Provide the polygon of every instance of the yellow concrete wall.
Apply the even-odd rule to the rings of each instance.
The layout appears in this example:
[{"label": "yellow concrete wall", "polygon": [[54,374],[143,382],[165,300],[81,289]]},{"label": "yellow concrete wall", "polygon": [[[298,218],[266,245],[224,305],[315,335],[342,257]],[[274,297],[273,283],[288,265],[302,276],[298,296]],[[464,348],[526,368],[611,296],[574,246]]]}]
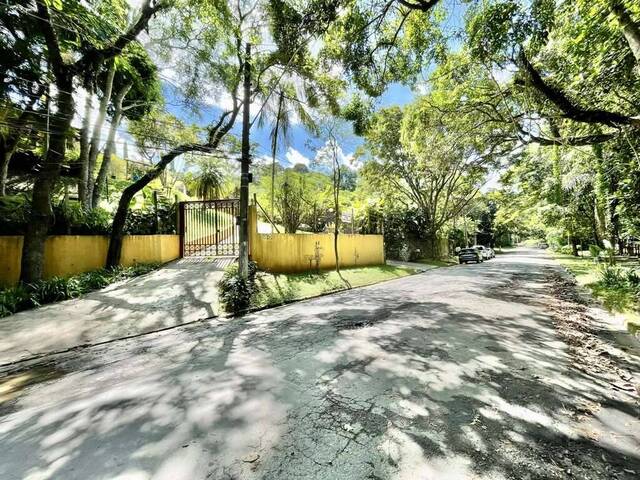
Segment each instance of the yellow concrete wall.
[{"label": "yellow concrete wall", "polygon": [[18,282],[21,268],[21,256],[23,241],[23,236],[0,236],[0,285],[12,285]]},{"label": "yellow concrete wall", "polygon": [[108,237],[95,235],[88,236],[66,235],[49,236],[45,244],[45,255],[44,278],[50,278],[54,276],[59,276],[63,277],[104,267],[108,245]]},{"label": "yellow concrete wall", "polygon": [[[59,236],[49,236],[45,244],[45,254],[44,277],[49,278],[55,276],[67,276],[101,268],[105,265],[108,246],[108,236],[85,236],[61,235]],[[124,237],[121,264],[128,266],[137,263],[149,263],[156,262],[165,263],[179,257],[180,235],[133,235]],[[0,286],[12,285],[18,282],[20,274],[20,262],[23,241],[22,236],[0,236]]]},{"label": "yellow concrete wall", "polygon": [[[316,244],[319,249],[320,258],[319,269],[335,269],[335,261],[334,238],[333,234],[257,234],[257,214],[255,205],[251,205],[249,211],[248,223],[250,250],[251,258],[264,270],[281,273],[290,272],[302,272],[316,269]],[[385,264],[383,235],[363,235],[339,234],[338,251],[339,262],[341,267],[349,267]]]},{"label": "yellow concrete wall", "polygon": [[[335,269],[334,234],[255,234],[253,238],[253,244],[251,248],[252,259],[257,262],[261,269],[274,272],[299,272],[313,270],[317,267],[315,257],[316,245],[319,249],[320,259],[319,265],[320,269]],[[384,264],[384,251],[382,235],[361,235],[339,234],[338,251],[340,267],[349,267]]]},{"label": "yellow concrete wall", "polygon": [[139,263],[151,263],[156,262],[165,263],[179,257],[180,245],[180,235],[130,235],[123,238],[123,246],[121,258],[121,264],[127,266]]}]

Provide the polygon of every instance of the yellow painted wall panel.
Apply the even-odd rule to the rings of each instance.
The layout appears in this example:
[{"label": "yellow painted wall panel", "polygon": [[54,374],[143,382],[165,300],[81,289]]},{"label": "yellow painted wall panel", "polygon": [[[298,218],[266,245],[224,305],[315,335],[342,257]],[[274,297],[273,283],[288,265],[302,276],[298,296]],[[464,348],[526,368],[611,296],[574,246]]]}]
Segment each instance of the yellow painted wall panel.
[{"label": "yellow painted wall panel", "polygon": [[108,237],[95,235],[88,236],[66,235],[48,236],[45,245],[44,278],[50,278],[54,276],[64,277],[83,272],[99,269],[104,267],[108,245]]},{"label": "yellow painted wall panel", "polygon": [[20,266],[23,241],[23,236],[0,236],[0,286],[8,286],[16,284],[19,281],[21,266]]},{"label": "yellow painted wall panel", "polygon": [[[85,236],[61,235],[48,237],[45,244],[44,278],[50,278],[54,276],[68,276],[84,272],[103,268],[105,264],[108,246],[108,236]],[[121,264],[127,266],[137,263],[169,262],[179,257],[180,239],[179,235],[135,235],[124,237]],[[0,236],[0,285],[9,286],[17,283],[20,275],[20,262],[22,251],[23,240],[22,236]]]},{"label": "yellow painted wall panel", "polygon": [[[319,257],[319,269],[331,269],[335,267],[334,234],[252,234],[253,244],[251,248],[252,257],[262,269],[275,272],[299,272],[313,270],[317,268],[316,252]],[[384,264],[384,256],[383,237],[379,235],[361,235],[339,234],[338,254],[341,267],[351,267]]]},{"label": "yellow painted wall panel", "polygon": [[180,239],[179,235],[130,235],[123,238],[123,246],[121,258],[121,264],[127,266],[133,265],[139,263],[151,263],[156,262],[165,263],[179,257],[179,245]]}]

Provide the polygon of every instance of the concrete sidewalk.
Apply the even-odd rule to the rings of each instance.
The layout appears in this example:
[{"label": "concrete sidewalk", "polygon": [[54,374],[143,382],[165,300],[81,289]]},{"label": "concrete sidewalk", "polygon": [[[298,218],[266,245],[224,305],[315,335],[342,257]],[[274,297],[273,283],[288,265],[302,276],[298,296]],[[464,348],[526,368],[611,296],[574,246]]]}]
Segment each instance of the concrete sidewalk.
[{"label": "concrete sidewalk", "polygon": [[47,353],[65,350],[84,344],[93,344],[149,332],[219,315],[217,284],[222,276],[224,268],[233,262],[233,258],[206,259],[193,257],[172,262],[149,274],[114,284],[79,298],[48,305],[0,319],[0,366]]}]

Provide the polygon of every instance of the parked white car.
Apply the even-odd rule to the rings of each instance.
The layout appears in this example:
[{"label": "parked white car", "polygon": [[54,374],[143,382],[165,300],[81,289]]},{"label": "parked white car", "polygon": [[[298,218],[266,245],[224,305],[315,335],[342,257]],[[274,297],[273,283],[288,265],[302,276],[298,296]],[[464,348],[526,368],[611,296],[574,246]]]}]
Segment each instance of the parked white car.
[{"label": "parked white car", "polygon": [[492,257],[491,249],[488,248],[481,245],[475,245],[471,248],[474,248],[478,250],[481,254],[484,260],[488,260],[494,257]]}]

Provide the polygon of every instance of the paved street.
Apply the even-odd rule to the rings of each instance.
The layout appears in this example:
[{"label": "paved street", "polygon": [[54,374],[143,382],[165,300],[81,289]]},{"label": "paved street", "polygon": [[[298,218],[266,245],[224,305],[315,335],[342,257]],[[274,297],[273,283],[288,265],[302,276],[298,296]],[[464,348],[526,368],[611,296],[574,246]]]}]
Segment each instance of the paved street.
[{"label": "paved street", "polygon": [[[590,315],[597,322],[600,310],[575,305],[557,265],[540,251],[520,250],[481,264],[451,267],[262,312],[239,319],[219,319],[49,357],[46,362],[4,378],[0,393],[0,479],[86,479],[173,480],[224,479],[550,479],[554,478],[637,479],[640,475],[640,413],[637,386],[640,361],[636,342],[613,325],[588,324]],[[563,312],[580,326],[575,336],[557,316]]]}]

